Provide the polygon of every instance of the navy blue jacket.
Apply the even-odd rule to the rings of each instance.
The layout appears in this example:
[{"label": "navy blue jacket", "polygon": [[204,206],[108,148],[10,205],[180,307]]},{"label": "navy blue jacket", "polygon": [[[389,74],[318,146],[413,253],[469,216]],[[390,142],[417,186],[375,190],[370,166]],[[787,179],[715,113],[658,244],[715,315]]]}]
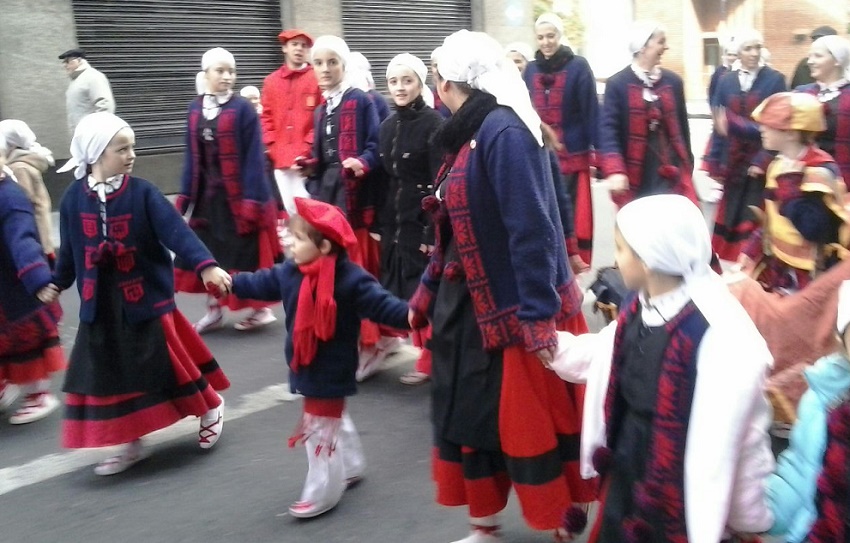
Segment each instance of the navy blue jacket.
[{"label": "navy blue jacket", "polygon": [[[290,371],[289,381],[291,390],[314,398],[339,398],[356,394],[355,372],[358,366],[358,345],[361,319],[368,319],[376,323],[400,329],[408,329],[408,304],[383,289],[376,279],[362,268],[344,257],[339,257],[336,268],[334,295],[337,305],[335,336],[327,342],[319,342],[316,357],[307,367],[301,367],[298,372]],[[234,276],[233,292],[241,298],[271,301],[282,301],[285,310],[287,334],[284,349],[287,362],[293,357],[293,333],[301,283],[303,276],[295,263],[289,260],[270,268],[251,273],[240,273]]]},{"label": "navy blue jacket", "polygon": [[[176,307],[174,300],[174,275],[171,251],[191,265],[198,273],[207,267],[217,264],[212,255],[185,222],[176,209],[151,182],[140,178],[125,177],[122,187],[107,196],[107,234],[112,242],[123,246],[122,254],[116,258],[115,266],[119,291],[114,294],[122,297],[125,318],[131,323],[142,322],[173,311]],[[87,323],[95,322],[96,314],[98,267],[91,258],[103,240],[99,203],[96,192],[90,190],[86,178],[70,184],[60,203],[60,228],[61,242],[54,278],[54,283],[62,289],[68,289],[76,279],[81,301],[80,320]]]},{"label": "navy blue jacket", "polygon": [[14,321],[40,308],[42,305],[35,296],[37,291],[51,282],[51,274],[40,243],[31,203],[25,192],[11,178],[0,179],[0,228],[2,228],[2,243],[0,249],[0,318],[4,321]]}]

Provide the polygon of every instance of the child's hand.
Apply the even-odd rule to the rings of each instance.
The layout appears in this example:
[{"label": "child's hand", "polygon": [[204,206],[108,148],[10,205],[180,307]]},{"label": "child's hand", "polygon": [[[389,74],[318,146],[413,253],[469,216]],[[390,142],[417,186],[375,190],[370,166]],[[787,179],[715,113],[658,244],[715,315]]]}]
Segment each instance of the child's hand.
[{"label": "child's hand", "polygon": [[220,267],[212,266],[205,269],[201,273],[201,278],[208,291],[211,291],[211,294],[217,297],[221,296],[225,296],[230,293],[232,286],[232,277]]},{"label": "child's hand", "polygon": [[408,322],[412,330],[416,330],[424,328],[428,325],[428,321],[426,317],[420,313],[411,308],[410,308],[408,312]]},{"label": "child's hand", "polygon": [[50,283],[39,290],[36,295],[39,300],[40,301],[45,304],[49,304],[54,302],[58,298],[60,291],[58,287],[54,284]]},{"label": "child's hand", "polygon": [[345,169],[349,169],[353,173],[354,177],[359,178],[365,176],[365,170],[363,165],[359,159],[351,157],[344,160],[340,165]]},{"label": "child's hand", "polygon": [[541,362],[547,369],[551,369],[551,364],[553,363],[556,350],[556,347],[546,347],[539,350],[534,353],[538,358]]}]

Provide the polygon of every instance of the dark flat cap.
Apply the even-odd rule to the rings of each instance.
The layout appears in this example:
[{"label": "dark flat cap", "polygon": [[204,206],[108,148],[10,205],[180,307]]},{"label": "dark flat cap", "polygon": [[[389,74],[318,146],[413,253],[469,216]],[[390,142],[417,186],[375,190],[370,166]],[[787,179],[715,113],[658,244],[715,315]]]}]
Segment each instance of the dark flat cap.
[{"label": "dark flat cap", "polygon": [[85,58],[86,54],[85,50],[77,48],[78,49],[72,49],[60,54],[58,58],[62,60],[76,58]]},{"label": "dark flat cap", "polygon": [[836,35],[839,33],[835,29],[829,26],[821,26],[812,31],[811,35],[811,39],[814,40],[821,37],[831,35]]}]

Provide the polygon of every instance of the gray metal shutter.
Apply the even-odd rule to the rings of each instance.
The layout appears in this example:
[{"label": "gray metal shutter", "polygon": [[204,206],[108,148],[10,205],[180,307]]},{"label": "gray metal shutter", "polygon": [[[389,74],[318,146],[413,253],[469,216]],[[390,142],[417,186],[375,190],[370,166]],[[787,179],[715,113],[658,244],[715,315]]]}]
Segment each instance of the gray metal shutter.
[{"label": "gray metal shutter", "polygon": [[277,38],[281,25],[279,0],[132,0],[72,0],[78,42],[87,52],[88,61],[108,76],[116,102],[116,112],[135,129],[138,150],[146,154],[181,149],[184,142],[187,106],[195,94],[195,79],[204,52],[213,47],[225,47],[236,57],[237,69],[236,93],[244,85],[261,86],[264,77],[280,66],[282,58]]},{"label": "gray metal shutter", "polygon": [[341,0],[344,38],[352,50],[361,52],[370,61],[375,82],[379,89],[386,90],[386,68],[390,60],[399,53],[408,52],[417,56],[428,66],[431,52],[442,43],[446,36],[460,29],[471,29],[471,0]]}]

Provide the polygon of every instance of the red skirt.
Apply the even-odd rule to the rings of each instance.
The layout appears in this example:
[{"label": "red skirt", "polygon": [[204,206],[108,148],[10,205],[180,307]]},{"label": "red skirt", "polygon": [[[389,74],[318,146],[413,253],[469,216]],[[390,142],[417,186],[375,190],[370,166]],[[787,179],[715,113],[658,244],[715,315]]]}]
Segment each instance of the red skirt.
[{"label": "red skirt", "polygon": [[110,446],[132,442],[154,431],[167,427],[188,416],[200,416],[219,405],[221,401],[217,393],[228,388],[230,383],[208,349],[190,323],[178,310],[160,317],[177,386],[170,390],[101,396],[67,393],[65,399],[66,407],[62,430],[62,445],[67,448],[86,448]]},{"label": "red skirt", "polygon": [[51,373],[64,370],[66,366],[66,359],[60,345],[58,323],[63,313],[58,302],[57,302],[39,308],[26,316],[11,322],[4,322],[0,318],[0,383],[25,384],[48,378]]}]

